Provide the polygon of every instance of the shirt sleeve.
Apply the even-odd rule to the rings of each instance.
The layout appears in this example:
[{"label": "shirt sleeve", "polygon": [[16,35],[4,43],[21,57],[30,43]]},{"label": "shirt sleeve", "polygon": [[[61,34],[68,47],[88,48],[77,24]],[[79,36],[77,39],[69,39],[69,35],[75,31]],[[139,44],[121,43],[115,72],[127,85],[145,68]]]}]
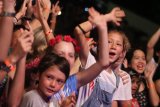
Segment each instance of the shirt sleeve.
[{"label": "shirt sleeve", "polygon": [[129,82],[125,84],[123,84],[122,80],[120,77],[120,82],[118,87],[115,91],[113,95],[113,99],[111,100],[131,100],[132,99],[131,88],[131,79],[128,73],[129,78]]}]

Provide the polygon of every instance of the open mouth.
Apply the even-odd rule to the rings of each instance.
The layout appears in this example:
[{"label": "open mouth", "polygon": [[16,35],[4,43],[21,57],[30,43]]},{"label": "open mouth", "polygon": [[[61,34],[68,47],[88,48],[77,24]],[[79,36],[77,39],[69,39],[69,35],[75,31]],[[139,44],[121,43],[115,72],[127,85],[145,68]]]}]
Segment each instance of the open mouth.
[{"label": "open mouth", "polygon": [[138,64],[137,67],[138,70],[143,70],[144,69],[144,65],[140,64]]},{"label": "open mouth", "polygon": [[116,55],[115,52],[109,52],[109,56],[114,57]]}]

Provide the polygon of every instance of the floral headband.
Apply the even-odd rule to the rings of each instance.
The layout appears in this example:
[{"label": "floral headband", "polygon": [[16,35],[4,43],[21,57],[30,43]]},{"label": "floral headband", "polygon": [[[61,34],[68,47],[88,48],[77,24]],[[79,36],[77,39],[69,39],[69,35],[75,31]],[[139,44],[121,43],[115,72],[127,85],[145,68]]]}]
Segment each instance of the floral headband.
[{"label": "floral headband", "polygon": [[41,59],[40,57],[37,57],[33,59],[33,60],[26,64],[26,69],[29,69],[38,67],[39,63],[40,63]]},{"label": "floral headband", "polygon": [[76,52],[78,53],[80,51],[80,47],[78,46],[78,42],[69,35],[59,35],[55,36],[55,38],[50,39],[49,44],[49,46],[53,46],[61,41],[72,42],[72,43],[74,46]]}]

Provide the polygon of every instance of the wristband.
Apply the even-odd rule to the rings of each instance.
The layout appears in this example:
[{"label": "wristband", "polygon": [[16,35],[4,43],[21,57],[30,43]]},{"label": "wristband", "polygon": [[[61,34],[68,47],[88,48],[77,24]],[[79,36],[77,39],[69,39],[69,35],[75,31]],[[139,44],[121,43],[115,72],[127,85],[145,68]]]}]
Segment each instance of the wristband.
[{"label": "wristband", "polygon": [[15,12],[2,12],[4,13],[0,14],[1,17],[15,17]]},{"label": "wristband", "polygon": [[10,67],[10,71],[14,71],[15,70],[15,66],[7,59],[3,62],[5,63],[7,67]]}]

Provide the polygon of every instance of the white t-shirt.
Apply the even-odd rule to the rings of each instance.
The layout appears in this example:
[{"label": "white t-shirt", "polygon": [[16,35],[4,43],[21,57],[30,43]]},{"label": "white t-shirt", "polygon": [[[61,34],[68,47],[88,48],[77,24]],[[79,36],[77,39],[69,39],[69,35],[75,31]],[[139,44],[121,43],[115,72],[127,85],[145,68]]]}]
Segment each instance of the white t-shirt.
[{"label": "white t-shirt", "polygon": [[56,100],[52,101],[54,100],[52,99],[51,103],[48,103],[42,99],[42,98],[37,91],[38,90],[32,90],[28,92],[24,94],[24,95],[21,102],[20,107],[59,107],[59,106]]},{"label": "white t-shirt", "polygon": [[[116,77],[114,73],[115,72],[110,72],[110,73],[105,70],[103,70],[98,77],[91,82],[84,86],[83,86],[79,89],[79,93],[77,102],[76,107],[79,107],[88,99],[92,92],[93,91],[96,80],[100,81],[99,82],[100,87],[101,89],[107,91],[105,92],[113,93],[113,99],[111,100],[130,100],[132,98],[131,91],[131,80],[126,84],[124,86],[121,78],[120,81],[118,88],[116,86]],[[85,68],[85,69],[89,67],[96,62],[95,58],[94,57],[91,53],[89,53],[87,61]],[[122,92],[120,91],[124,90],[124,92]]]}]

